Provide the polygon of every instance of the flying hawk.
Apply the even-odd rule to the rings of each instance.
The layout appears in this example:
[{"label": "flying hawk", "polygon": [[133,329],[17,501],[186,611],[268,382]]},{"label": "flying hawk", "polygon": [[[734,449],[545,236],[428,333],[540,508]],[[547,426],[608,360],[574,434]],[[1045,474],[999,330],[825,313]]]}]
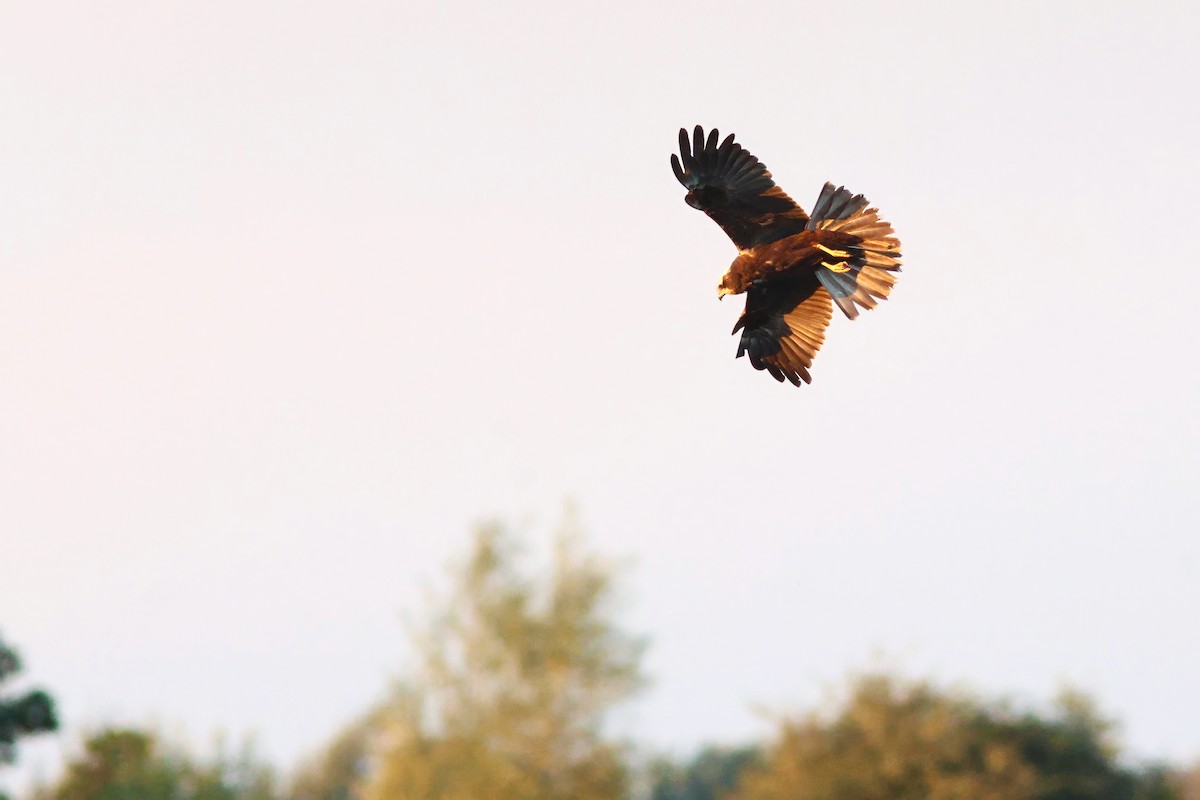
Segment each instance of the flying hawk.
[{"label": "flying hawk", "polygon": [[872,308],[888,296],[900,267],[900,246],[889,223],[881,219],[863,196],[826,182],[810,216],[776,185],[765,166],[729,135],[718,145],[718,130],[712,129],[705,140],[703,128],[697,125],[690,140],[685,128],[679,131],[680,156],[670,156],[675,176],[688,191],[685,200],[690,206],[703,211],[725,231],[739,251],[718,287],[718,297],[746,292],[746,306],[732,333],[742,332],[736,357],[748,355],[752,366],[795,385],[811,382],[809,368],[824,339],[835,301],[847,318],[856,319],[859,307]]}]

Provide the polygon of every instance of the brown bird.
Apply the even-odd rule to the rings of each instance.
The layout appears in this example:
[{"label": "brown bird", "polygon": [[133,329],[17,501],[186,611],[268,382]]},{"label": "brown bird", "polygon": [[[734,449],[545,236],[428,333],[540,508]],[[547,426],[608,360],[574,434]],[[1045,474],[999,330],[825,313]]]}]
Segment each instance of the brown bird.
[{"label": "brown bird", "polygon": [[809,367],[823,342],[834,301],[848,318],[856,319],[859,307],[872,308],[888,296],[900,267],[900,245],[890,226],[863,197],[826,182],[810,216],[779,188],[764,165],[728,135],[718,146],[718,131],[714,128],[705,140],[703,128],[696,126],[690,143],[685,129],[679,132],[680,156],[670,156],[675,176],[688,191],[685,200],[690,206],[703,211],[723,229],[740,251],[718,285],[718,297],[746,292],[746,306],[732,333],[742,332],[737,357],[748,355],[752,366],[796,385],[811,382]]}]

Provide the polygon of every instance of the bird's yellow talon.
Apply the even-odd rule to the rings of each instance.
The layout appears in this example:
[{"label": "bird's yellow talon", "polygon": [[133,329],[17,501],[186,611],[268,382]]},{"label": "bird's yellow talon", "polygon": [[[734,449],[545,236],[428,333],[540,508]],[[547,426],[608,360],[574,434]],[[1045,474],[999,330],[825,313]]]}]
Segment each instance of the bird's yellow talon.
[{"label": "bird's yellow talon", "polygon": [[850,271],[851,269],[850,265],[844,262],[832,263],[823,261],[820,265],[836,273],[845,273]]},{"label": "bird's yellow talon", "polygon": [[817,243],[814,246],[827,254],[835,258],[840,258],[847,259],[851,257],[851,254],[847,251],[831,249],[821,244]]}]

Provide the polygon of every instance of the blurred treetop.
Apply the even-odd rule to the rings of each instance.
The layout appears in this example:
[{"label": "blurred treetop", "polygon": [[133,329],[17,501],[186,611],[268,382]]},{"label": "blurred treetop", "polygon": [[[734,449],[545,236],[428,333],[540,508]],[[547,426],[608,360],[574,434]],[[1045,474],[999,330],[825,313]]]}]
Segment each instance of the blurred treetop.
[{"label": "blurred treetop", "polygon": [[23,695],[9,696],[2,691],[4,683],[20,672],[22,666],[18,653],[0,638],[0,765],[15,760],[17,740],[22,737],[57,730],[58,723],[52,698],[44,690],[33,690]]},{"label": "blurred treetop", "polygon": [[610,616],[614,588],[612,568],[580,550],[578,537],[563,533],[558,539],[549,573],[532,579],[517,569],[517,547],[501,527],[491,524],[477,531],[469,558],[454,572],[454,587],[438,614],[415,637],[422,663],[414,678],[402,684],[388,708],[379,751],[364,792],[370,800],[521,798],[525,800],[615,800],[626,795],[629,782],[622,745],[605,737],[603,723],[612,706],[629,697],[643,684],[640,664],[644,643],[620,629]]},{"label": "blurred treetop", "polygon": [[1133,770],[1120,764],[1110,734],[1110,725],[1099,717],[1087,699],[1075,693],[1064,694],[1053,717],[1016,713],[1003,704],[986,704],[967,696],[940,691],[923,682],[903,683],[880,675],[858,680],[846,705],[830,719],[816,716],[784,723],[762,766],[748,770],[730,800],[1037,800],[1170,800],[1179,796],[1162,769]]},{"label": "blurred treetop", "polygon": [[223,754],[211,762],[202,763],[175,749],[166,747],[155,735],[144,731],[128,729],[107,729],[94,734],[84,742],[83,751],[68,761],[65,771],[56,784],[36,792],[32,800],[273,800],[277,797],[272,771],[258,762],[248,750],[232,756]]}]

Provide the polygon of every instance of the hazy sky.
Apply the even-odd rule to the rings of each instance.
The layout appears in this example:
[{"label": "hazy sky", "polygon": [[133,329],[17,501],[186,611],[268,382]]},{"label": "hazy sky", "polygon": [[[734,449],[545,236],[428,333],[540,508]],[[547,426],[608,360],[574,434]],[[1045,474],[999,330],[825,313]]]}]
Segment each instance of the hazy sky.
[{"label": "hazy sky", "polygon": [[[402,620],[482,518],[504,517],[541,542],[573,497],[599,551],[628,559],[625,624],[654,637],[647,665],[656,682],[622,721],[645,744],[677,748],[766,731],[753,708],[809,709],[848,671],[884,660],[910,673],[1040,701],[1066,680],[1097,695],[1135,753],[1184,759],[1199,756],[1200,430],[1195,317],[1200,9],[1195,3],[703,3],[146,3],[6,3],[0,18],[0,632],[25,653],[29,676],[56,693],[70,733],[109,721],[179,725],[200,740],[215,728],[257,733],[264,752],[286,766],[379,696],[407,658]],[[735,133],[806,206],[827,178],[866,194],[897,227],[906,267],[891,300],[853,323],[836,317],[807,387],[793,389],[733,358],[740,297],[717,302],[714,287],[735,251],[715,225],[687,206],[667,162],[679,127],[699,123]],[[26,767],[51,770],[55,745],[25,749]]]}]

